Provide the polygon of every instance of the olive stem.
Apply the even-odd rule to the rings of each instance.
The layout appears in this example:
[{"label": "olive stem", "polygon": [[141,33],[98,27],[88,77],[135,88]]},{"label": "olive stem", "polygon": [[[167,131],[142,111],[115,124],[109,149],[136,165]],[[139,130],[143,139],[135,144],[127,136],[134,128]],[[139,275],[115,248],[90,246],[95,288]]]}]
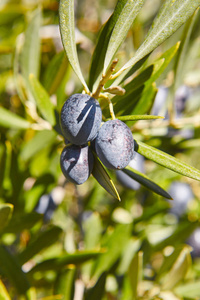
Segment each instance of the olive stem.
[{"label": "olive stem", "polygon": [[113,107],[113,105],[110,99],[108,99],[109,102],[109,106],[110,114],[113,121],[115,119],[115,115]]},{"label": "olive stem", "polygon": [[106,95],[101,93],[100,92],[99,97],[107,100],[109,104],[109,106],[110,114],[113,121],[115,119],[115,115],[112,102],[111,99]]},{"label": "olive stem", "polygon": [[93,98],[98,99],[101,92],[103,88],[106,83],[110,78],[115,69],[115,67],[118,61],[118,59],[114,59],[112,63],[108,70],[107,70],[106,74],[102,74],[102,77],[96,90],[93,94],[92,92],[92,97],[95,97]]}]

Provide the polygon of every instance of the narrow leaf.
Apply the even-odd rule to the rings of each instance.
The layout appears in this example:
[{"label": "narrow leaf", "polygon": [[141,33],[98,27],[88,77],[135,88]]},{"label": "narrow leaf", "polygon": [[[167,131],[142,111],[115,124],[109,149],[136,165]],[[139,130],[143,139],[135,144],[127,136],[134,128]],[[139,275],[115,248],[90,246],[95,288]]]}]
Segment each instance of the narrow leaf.
[{"label": "narrow leaf", "polygon": [[112,180],[108,174],[102,163],[100,161],[94,152],[94,165],[93,169],[92,174],[94,177],[98,182],[107,192],[120,201],[121,200],[119,195]]},{"label": "narrow leaf", "polygon": [[[118,116],[123,115],[130,114],[133,110],[141,96],[144,89],[144,85],[142,85],[137,89],[135,91],[135,89],[129,93],[125,94],[124,97],[118,98],[118,96],[114,97],[112,101],[113,102],[114,110],[114,111],[117,117]],[[106,113],[105,115],[107,116]],[[104,111],[103,112],[104,114]]]},{"label": "narrow leaf", "polygon": [[37,254],[44,249],[48,247],[57,241],[60,234],[61,234],[62,230],[60,227],[54,226],[53,227],[41,233],[36,237],[32,240],[30,240],[30,242],[26,248],[22,252],[18,254],[18,258],[21,264],[23,264],[33,257],[33,256]]},{"label": "narrow leaf", "polygon": [[197,9],[185,25],[183,33],[183,37],[181,43],[176,60],[175,65],[175,89],[176,91],[182,81],[184,72],[183,71],[184,67],[182,66],[184,65],[183,63],[186,55],[189,42],[192,31],[196,19],[197,13]]},{"label": "narrow leaf", "polygon": [[54,294],[57,295],[61,295],[62,299],[63,300],[73,300],[74,298],[75,285],[76,273],[76,269],[74,266],[70,266],[72,267],[65,269],[67,270],[63,270],[59,273],[55,283]]},{"label": "narrow leaf", "polygon": [[149,179],[147,176],[140,172],[128,166],[129,167],[125,167],[127,168],[122,170],[122,171],[138,182],[152,191],[168,199],[172,199],[170,195],[158,185]]},{"label": "narrow leaf", "polygon": [[68,69],[68,65],[69,65],[67,60],[66,55],[64,51],[61,52],[55,55],[48,65],[46,70],[45,71],[43,82],[44,87],[50,95],[54,94],[57,90],[63,79]]},{"label": "narrow leaf", "polygon": [[107,69],[109,66],[117,51],[125,38],[126,38],[128,31],[132,24],[135,18],[142,7],[145,1],[143,0],[134,0],[136,1],[131,0],[127,0],[117,19],[115,24],[109,41],[107,50],[105,58],[104,67],[103,73],[105,74]]},{"label": "narrow leaf", "polygon": [[0,231],[7,225],[12,215],[13,209],[13,205],[11,204],[0,204]]},{"label": "narrow leaf", "polygon": [[148,33],[148,34],[144,41],[137,51],[134,57],[127,62],[115,75],[115,78],[124,71],[127,70],[124,74],[128,73],[129,69],[134,65],[141,59],[150,53],[169,37],[182,25],[184,24],[189,17],[193,14],[195,10],[200,4],[200,0],[193,0],[191,4],[191,0],[166,0],[160,10]]},{"label": "narrow leaf", "polygon": [[24,144],[24,146],[21,151],[20,155],[20,159],[24,161],[27,161],[40,151],[46,147],[47,147],[51,145],[55,142],[56,136],[56,135],[55,131],[47,130],[41,130],[43,131],[36,132],[35,136],[29,141]]},{"label": "narrow leaf", "polygon": [[104,238],[102,246],[105,247],[107,251],[100,256],[99,257],[96,261],[93,277],[94,275],[94,278],[98,278],[103,272],[105,272],[109,271],[119,258],[122,254],[126,246],[130,240],[131,232],[132,228],[132,224],[121,224],[117,225],[112,233],[108,232]]},{"label": "narrow leaf", "polygon": [[121,12],[127,0],[121,0],[119,1],[118,1],[114,11],[110,18],[107,21],[102,27],[98,37],[98,39],[94,52],[93,52],[91,64],[89,76],[89,88],[93,91],[95,91],[102,76],[104,62],[107,49],[111,34],[115,24],[116,23]]},{"label": "narrow leaf", "polygon": [[2,107],[0,107],[0,126],[2,126],[7,128],[22,129],[26,129],[31,127],[31,124],[26,120],[10,111]]},{"label": "narrow leaf", "polygon": [[[132,121],[145,120],[150,120],[161,119],[165,118],[161,116],[147,115],[129,115],[125,116],[121,116],[117,117],[119,120],[126,121]],[[112,119],[110,118],[108,119],[106,120],[108,120]]]},{"label": "narrow leaf", "polygon": [[137,299],[137,294],[139,282],[141,281],[143,261],[143,254],[140,250],[135,256],[132,261],[129,268],[128,272],[128,276],[130,281],[132,294],[133,299]]},{"label": "narrow leaf", "polygon": [[190,248],[187,246],[185,246],[180,253],[176,260],[171,269],[167,274],[162,284],[162,287],[164,290],[171,289],[184,278],[189,269],[189,268],[191,265],[191,261]]},{"label": "narrow leaf", "polygon": [[32,274],[33,274],[38,271],[57,270],[62,270],[64,266],[73,264],[75,265],[79,265],[91,259],[98,259],[96,258],[100,255],[102,255],[103,251],[94,251],[90,250],[92,251],[78,251],[75,253],[71,254],[67,254],[61,255],[58,257],[45,260],[39,263],[35,266],[29,271],[29,275]]},{"label": "narrow leaf", "polygon": [[[27,94],[28,100],[33,101],[34,101],[31,93],[29,81],[29,75],[32,74],[37,78],[39,74],[40,58],[40,40],[39,31],[41,23],[41,8],[39,7],[33,12],[33,16],[30,23],[29,24],[25,34],[25,40],[22,51],[21,56],[21,64],[18,66],[21,67],[22,75],[25,81],[26,86],[27,90]],[[22,91],[21,89],[21,96],[23,97]]]},{"label": "narrow leaf", "polygon": [[200,281],[198,278],[196,281],[192,282],[184,282],[184,284],[180,285],[177,286],[174,290],[175,293],[179,296],[184,298],[185,299],[199,299],[200,297]]},{"label": "narrow leaf", "polygon": [[184,246],[179,244],[175,247],[174,248],[173,252],[169,256],[165,256],[162,264],[160,268],[157,273],[156,277],[157,281],[163,280],[162,279],[163,275],[164,275],[170,272],[168,271],[173,268],[173,266],[176,262],[176,261],[180,255],[184,248],[189,248],[189,246]]},{"label": "narrow leaf", "polygon": [[101,275],[98,279],[96,283],[93,287],[89,289],[87,293],[86,292],[85,300],[100,300],[102,299],[105,292],[105,287],[107,274],[105,272],[101,274]]},{"label": "narrow leaf", "polygon": [[14,215],[8,225],[5,227],[4,232],[11,233],[19,233],[24,230],[26,229],[30,229],[31,228],[42,219],[43,216],[42,215],[35,212],[30,212],[32,213],[24,214],[20,214]]},{"label": "narrow leaf", "polygon": [[0,281],[0,300],[11,300],[10,296],[9,295],[7,290],[6,289],[6,288],[1,280]]},{"label": "narrow leaf", "polygon": [[21,267],[15,257],[12,255],[10,253],[3,245],[0,245],[0,258],[1,256],[0,263],[0,269],[3,274],[9,279],[18,291],[21,294],[25,294],[27,290],[28,290],[30,286],[26,276],[21,269]]},{"label": "narrow leaf", "polygon": [[188,177],[198,180],[200,180],[200,170],[197,169],[189,165],[170,155],[162,151],[143,143],[138,141],[137,143],[138,145],[138,153],[155,162],[175,172]]},{"label": "narrow leaf", "polygon": [[30,23],[29,24],[27,30],[25,34],[25,41],[22,53],[21,61],[22,67],[22,72],[25,79],[28,79],[30,73],[34,74],[35,77],[38,77],[40,61],[39,62],[40,54],[40,44],[39,31],[41,23],[41,10],[39,7],[33,12],[33,16]]},{"label": "narrow leaf", "polygon": [[66,52],[69,61],[74,71],[83,85],[85,89],[86,92],[90,92],[85,81],[82,74],[79,63],[75,40],[75,32],[74,11],[74,1],[72,0],[61,0],[60,3],[59,9],[60,25],[61,36],[64,48]]},{"label": "narrow leaf", "polygon": [[142,93],[141,97],[138,102],[137,104],[132,111],[132,114],[136,114],[140,113],[142,114],[149,113],[150,110],[152,106],[156,96],[157,92],[156,84],[155,83],[151,83],[153,84],[147,86]]},{"label": "narrow leaf", "polygon": [[56,121],[55,118],[54,110],[54,106],[51,101],[48,94],[45,89],[44,89],[40,83],[33,74],[30,74],[29,79],[31,88],[35,101],[37,105],[38,109],[44,118],[53,126],[54,126]]}]

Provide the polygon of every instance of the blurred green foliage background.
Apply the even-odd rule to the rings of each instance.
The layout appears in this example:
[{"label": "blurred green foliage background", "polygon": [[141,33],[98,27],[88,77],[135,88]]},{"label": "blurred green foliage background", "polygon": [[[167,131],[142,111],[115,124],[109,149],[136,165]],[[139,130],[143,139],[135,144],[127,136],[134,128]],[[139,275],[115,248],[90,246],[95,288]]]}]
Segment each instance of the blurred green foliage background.
[{"label": "blurred green foliage background", "polygon": [[[91,176],[87,182],[80,186],[76,186],[66,181],[60,170],[59,159],[64,143],[59,126],[59,114],[63,103],[72,93],[81,92],[82,86],[70,66],[63,48],[59,31],[58,0],[1,0],[0,7],[0,280],[0,299],[58,299],[91,300],[106,299],[110,300],[153,299],[200,299],[200,186],[198,181],[181,176],[146,159],[139,163],[146,175],[169,192],[174,201],[168,200],[137,184],[131,189],[120,183],[115,172],[109,172],[120,194],[121,203],[109,195]],[[200,15],[198,11],[192,23],[190,34],[186,36],[189,23],[182,27],[152,53],[137,75],[157,60],[162,54],[179,41],[184,41],[185,49],[176,54],[156,80],[155,93],[151,100],[149,112],[163,116],[165,120],[128,122],[135,138],[174,156],[200,170]],[[111,14],[115,6],[115,1],[76,0],[75,5],[76,29],[76,40],[80,64],[85,79],[88,80],[91,58],[101,26]],[[118,51],[119,67],[132,57],[144,39],[163,1],[159,0],[147,0],[131,28],[125,41]],[[30,72],[37,78],[46,91],[37,86],[43,99],[49,95],[56,112],[52,119],[49,113],[49,104],[45,105],[42,101],[35,104],[33,91],[29,79]]]}]

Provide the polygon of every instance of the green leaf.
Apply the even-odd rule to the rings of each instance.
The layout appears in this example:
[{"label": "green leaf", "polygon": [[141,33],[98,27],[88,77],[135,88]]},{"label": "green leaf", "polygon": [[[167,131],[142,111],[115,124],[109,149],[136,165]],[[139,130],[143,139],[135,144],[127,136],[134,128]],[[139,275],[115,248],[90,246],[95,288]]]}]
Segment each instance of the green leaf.
[{"label": "green leaf", "polygon": [[56,133],[55,131],[47,130],[41,130],[43,131],[36,132],[35,136],[29,141],[25,143],[20,154],[20,159],[24,161],[27,161],[40,151],[46,147],[47,147],[51,145],[55,142],[56,137]]},{"label": "green leaf", "polygon": [[154,251],[160,251],[166,247],[167,246],[172,245],[170,246],[175,246],[181,243],[184,243],[186,240],[192,233],[198,226],[199,228],[199,223],[198,221],[192,222],[186,222],[182,221],[184,222],[179,222],[175,229],[175,231],[168,237],[162,241],[157,243],[158,244],[154,245]]},{"label": "green leaf", "polygon": [[169,37],[182,25],[184,24],[189,17],[193,14],[195,10],[200,4],[200,0],[193,0],[191,4],[191,0],[166,0],[160,10],[148,33],[148,34],[144,41],[135,54],[134,57],[129,60],[115,75],[116,77],[124,71],[127,70],[124,74],[128,73],[129,69],[145,56],[150,53]]},{"label": "green leaf", "polygon": [[157,273],[156,278],[157,283],[159,281],[163,279],[161,278],[167,274],[168,274],[169,270],[173,268],[174,265],[178,259],[184,249],[184,248],[188,248],[187,251],[189,248],[189,246],[183,245],[181,244],[176,246],[173,251],[169,256],[165,256],[162,264],[160,268]]},{"label": "green leaf", "polygon": [[22,214],[23,213],[14,215],[8,225],[5,227],[4,232],[9,233],[19,233],[24,230],[32,228],[35,224],[42,220],[43,215],[39,214],[35,212],[30,212],[32,213]]},{"label": "green leaf", "polygon": [[152,82],[157,80],[164,71],[176,54],[179,49],[180,45],[180,42],[177,42],[177,43],[161,55],[159,59],[157,61],[164,59],[163,65],[162,63],[160,67],[157,70],[147,83],[148,84],[152,83]]},{"label": "green leaf", "polygon": [[140,99],[137,104],[134,108],[132,112],[132,114],[136,114],[140,113],[143,114],[148,113],[152,106],[157,93],[157,90],[156,85],[157,84],[153,83],[152,84],[145,87],[143,91]]},{"label": "green leaf", "polygon": [[89,93],[89,90],[85,81],[82,74],[79,63],[78,58],[75,40],[75,36],[74,7],[74,1],[72,0],[61,0],[60,3],[59,9],[60,25],[61,36],[64,48],[66,52],[67,56],[68,59],[74,71],[83,85],[85,90],[85,91]]},{"label": "green leaf", "polygon": [[[145,62],[148,58],[150,54],[147,55],[140,60],[132,67],[131,68],[131,69],[126,72],[124,72],[117,77],[113,82],[111,85],[111,87],[113,86],[117,86],[122,83],[128,78],[134,74]],[[125,73],[127,74],[124,74]]]},{"label": "green leaf", "polygon": [[55,283],[54,294],[56,295],[60,295],[62,300],[73,300],[74,298],[75,283],[76,275],[76,268],[73,266],[71,266],[71,267],[65,270],[63,270],[59,273]]},{"label": "green leaf", "polygon": [[26,276],[24,272],[22,271],[21,267],[15,257],[12,255],[10,253],[4,246],[0,244],[0,258],[1,256],[0,263],[0,269],[3,274],[9,279],[18,291],[21,294],[25,294],[27,290],[28,290],[30,286]]},{"label": "green leaf", "polygon": [[176,294],[177,295],[184,298],[185,299],[199,299],[200,297],[200,280],[197,279],[196,281],[192,282],[185,282],[184,284],[180,285],[174,289],[174,291]]},{"label": "green leaf", "polygon": [[51,95],[55,93],[62,81],[68,69],[68,63],[65,52],[63,51],[61,51],[61,52],[55,55],[48,65],[44,75],[43,83],[44,87],[48,92]]},{"label": "green leaf", "polygon": [[126,37],[129,30],[135,18],[142,7],[145,1],[143,0],[127,0],[122,9],[117,19],[112,31],[109,41],[105,57],[103,73],[105,74],[108,68],[116,53],[123,41]]},{"label": "green leaf", "polygon": [[34,74],[35,77],[38,77],[39,72],[40,58],[40,42],[39,31],[41,23],[41,16],[42,18],[40,6],[33,12],[33,16],[31,21],[29,24],[25,34],[25,41],[22,54],[22,60],[21,60],[23,74],[25,79],[28,79],[30,73]]},{"label": "green leaf", "polygon": [[41,8],[39,7],[33,12],[33,16],[30,23],[29,24],[25,34],[25,40],[22,51],[21,56],[21,64],[22,74],[26,84],[29,100],[32,100],[29,82],[29,75],[32,74],[37,78],[39,74],[40,58],[40,40],[39,31],[41,24],[41,19],[42,17],[41,12]]},{"label": "green leaf", "polygon": [[[144,85],[142,85],[137,89],[135,91],[135,89],[126,95],[125,97],[117,98],[119,96],[115,96],[112,100],[114,111],[117,117],[121,115],[128,114],[133,111],[133,110],[141,96],[144,89]],[[103,112],[104,114],[104,111]]]},{"label": "green leaf", "polygon": [[34,274],[34,273],[39,271],[56,270],[61,270],[67,265],[72,265],[70,264],[79,265],[89,260],[94,259],[95,259],[105,251],[101,250],[97,251],[93,250],[89,250],[91,251],[78,251],[72,254],[67,254],[61,255],[58,257],[45,260],[39,263],[30,270],[28,274]]},{"label": "green leaf", "polygon": [[179,87],[182,81],[184,72],[183,73],[184,67],[184,63],[183,63],[185,59],[189,42],[192,31],[196,19],[197,13],[197,9],[187,22],[184,27],[183,36],[181,40],[181,44],[178,53],[175,63],[175,91]]},{"label": "green leaf", "polygon": [[54,106],[50,99],[48,94],[45,89],[44,89],[40,83],[33,74],[30,74],[29,77],[30,84],[32,93],[36,103],[38,109],[44,118],[53,126],[55,125],[56,121],[55,119]]},{"label": "green leaf", "polygon": [[135,256],[132,261],[129,268],[128,272],[128,276],[130,281],[132,294],[133,299],[137,299],[137,297],[138,285],[142,278],[142,272],[143,258],[143,254],[140,250]]},{"label": "green leaf", "polygon": [[7,225],[12,215],[14,206],[11,204],[0,204],[0,231]]},{"label": "green leaf", "polygon": [[41,233],[37,236],[35,238],[31,239],[27,247],[23,251],[18,254],[18,258],[20,262],[22,265],[29,260],[35,255],[39,253],[39,252],[53,244],[57,241],[60,234],[61,234],[62,230],[60,227],[54,226]]},{"label": "green leaf", "polygon": [[98,279],[95,285],[87,291],[85,298],[85,300],[100,300],[102,299],[105,292],[105,287],[107,274],[105,272],[101,274],[101,275]]},{"label": "green leaf", "polygon": [[143,143],[139,141],[137,142],[138,146],[138,153],[155,162],[175,172],[188,177],[198,180],[200,180],[200,171],[197,169],[189,165],[170,155],[162,151]]},{"label": "green leaf", "polygon": [[190,247],[186,246],[185,246],[179,254],[176,260],[172,266],[172,267],[164,278],[162,284],[162,289],[166,290],[168,289],[170,290],[171,289],[184,278],[188,271],[191,265],[191,258],[190,251]]},{"label": "green leaf", "polygon": [[[126,116],[118,116],[117,119],[124,121],[133,121],[144,120],[148,120],[163,119],[163,117],[162,116],[146,115],[128,115]],[[110,118],[106,119],[108,120],[112,119]]]},{"label": "green leaf", "polygon": [[94,152],[94,164],[92,174],[94,177],[98,182],[107,192],[120,201],[120,197],[111,178],[110,177],[107,172],[103,165],[98,158]]},{"label": "green leaf", "polygon": [[0,281],[0,300],[11,300],[10,296],[9,296],[8,292],[5,287],[1,280]]},{"label": "green leaf", "polygon": [[147,176],[140,172],[128,166],[129,167],[125,167],[127,168],[122,170],[122,171],[138,182],[152,191],[168,199],[172,199],[170,195],[158,185],[149,179]]},{"label": "green leaf", "polygon": [[[142,244],[142,238],[138,239],[134,237],[132,237],[128,242],[128,244],[126,245],[122,254],[122,256],[117,268],[117,274],[122,276],[127,272],[130,267],[131,263],[133,259],[140,249]],[[135,225],[135,221],[134,219],[134,223]]]},{"label": "green leaf", "polygon": [[7,128],[22,129],[26,129],[31,127],[31,124],[26,120],[12,112],[2,107],[0,107],[0,126],[6,127]]},{"label": "green leaf", "polygon": [[102,75],[104,62],[107,49],[111,34],[115,24],[116,23],[121,12],[126,2],[126,0],[122,0],[117,2],[117,4],[113,13],[106,23],[105,23],[101,29],[95,49],[93,53],[92,58],[89,76],[89,86],[90,90],[95,91],[97,87]]},{"label": "green leaf", "polygon": [[112,267],[122,254],[124,250],[130,239],[131,232],[132,228],[132,224],[120,224],[115,227],[115,228],[113,232],[107,232],[106,236],[104,236],[104,240],[103,241],[102,246],[106,248],[107,251],[100,256],[96,261],[96,265],[95,265],[93,277],[98,278],[104,271],[108,272],[110,269]]}]

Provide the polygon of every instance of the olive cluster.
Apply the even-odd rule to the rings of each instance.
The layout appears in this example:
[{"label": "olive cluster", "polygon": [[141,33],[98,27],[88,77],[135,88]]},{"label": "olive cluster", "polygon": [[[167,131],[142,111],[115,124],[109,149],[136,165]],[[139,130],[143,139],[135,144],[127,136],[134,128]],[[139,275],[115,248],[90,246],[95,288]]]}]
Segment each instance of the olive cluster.
[{"label": "olive cluster", "polygon": [[63,134],[67,145],[63,150],[61,154],[60,163],[63,174],[68,180],[76,184],[83,184],[88,178],[92,171],[94,163],[92,148],[105,166],[110,169],[122,169],[128,165],[134,154],[134,142],[131,131],[127,125],[118,119],[111,120],[106,122],[101,126],[102,120],[102,112],[98,101],[87,94],[74,94],[65,102],[62,108],[60,121]]}]

